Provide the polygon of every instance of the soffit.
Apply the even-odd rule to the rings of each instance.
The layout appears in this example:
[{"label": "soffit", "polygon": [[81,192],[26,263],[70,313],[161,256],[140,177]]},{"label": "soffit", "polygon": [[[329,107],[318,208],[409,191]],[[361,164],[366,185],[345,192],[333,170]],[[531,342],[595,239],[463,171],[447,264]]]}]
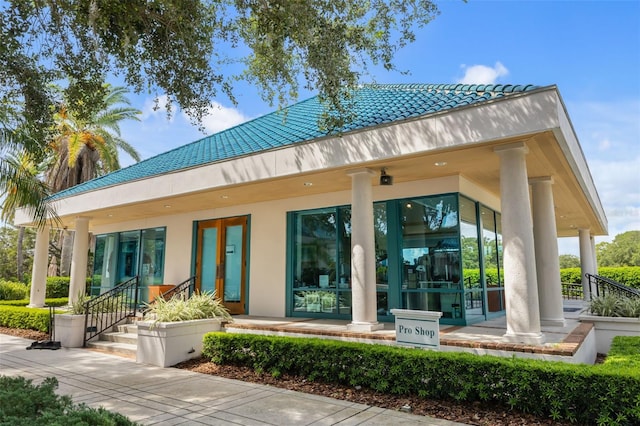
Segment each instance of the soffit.
[{"label": "soffit", "polygon": [[[86,208],[82,215],[91,217],[91,227],[95,226],[167,215],[172,215],[210,209],[340,191],[351,190],[351,179],[346,172],[355,166],[350,166],[245,184],[228,186],[224,188],[171,197],[159,198],[146,202],[101,209]],[[358,164],[357,168],[365,166],[378,171],[384,166],[393,177],[395,184],[455,175],[463,176],[498,197],[500,193],[499,158],[493,151],[496,146],[524,139],[520,137],[496,141],[478,146],[445,150],[424,154]],[[558,236],[576,236],[579,228],[589,228],[593,236],[606,234],[583,192],[553,133],[548,131],[527,136],[524,141],[530,149],[526,158],[529,177],[553,176],[554,180],[553,188]],[[74,216],[62,216],[62,221],[65,226],[73,227]],[[445,166],[437,167],[435,163],[447,162]],[[378,178],[374,177],[374,185],[378,185]]]}]

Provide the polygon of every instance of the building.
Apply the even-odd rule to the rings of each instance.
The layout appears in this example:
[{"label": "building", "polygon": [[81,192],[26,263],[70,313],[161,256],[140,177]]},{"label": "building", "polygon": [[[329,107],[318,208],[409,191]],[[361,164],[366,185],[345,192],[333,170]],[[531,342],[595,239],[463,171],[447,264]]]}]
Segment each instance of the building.
[{"label": "building", "polygon": [[[147,298],[149,286],[180,283],[193,275],[200,290],[216,290],[233,313],[279,317],[321,317],[350,319],[350,329],[368,331],[379,329],[382,321],[394,321],[388,310],[398,308],[442,311],[442,323],[463,325],[506,314],[508,342],[543,343],[541,324],[560,325],[564,323],[558,258],[557,237],[579,235],[583,272],[595,272],[594,235],[607,235],[606,217],[577,138],[556,86],[398,84],[394,85],[365,85],[354,91],[350,107],[353,117],[340,131],[329,134],[318,125],[324,108],[315,97],[186,145],[52,196],[62,225],[75,230],[70,299],[85,287],[89,231],[96,236],[93,293],[102,291],[138,274]],[[47,256],[48,234],[45,229],[38,232],[30,304],[43,305]],[[16,224],[32,225],[31,219],[23,210],[16,215]]]}]

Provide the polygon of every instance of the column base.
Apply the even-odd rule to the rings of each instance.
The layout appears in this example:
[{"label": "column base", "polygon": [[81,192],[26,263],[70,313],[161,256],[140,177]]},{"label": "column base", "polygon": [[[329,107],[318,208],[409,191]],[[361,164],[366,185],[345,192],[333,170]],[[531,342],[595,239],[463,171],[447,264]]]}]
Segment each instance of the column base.
[{"label": "column base", "polygon": [[545,336],[541,333],[507,333],[503,335],[503,340],[512,343],[520,343],[536,345],[540,345],[544,344],[545,340]]},{"label": "column base", "polygon": [[45,306],[43,302],[42,304],[36,303],[32,303],[34,304],[29,304],[25,307],[32,308],[43,308]]},{"label": "column base", "polygon": [[566,322],[564,318],[559,318],[561,319],[541,319],[540,322],[541,326],[562,327],[566,326]]},{"label": "column base", "polygon": [[347,331],[364,332],[370,332],[383,329],[385,325],[378,322],[354,322],[347,324]]}]

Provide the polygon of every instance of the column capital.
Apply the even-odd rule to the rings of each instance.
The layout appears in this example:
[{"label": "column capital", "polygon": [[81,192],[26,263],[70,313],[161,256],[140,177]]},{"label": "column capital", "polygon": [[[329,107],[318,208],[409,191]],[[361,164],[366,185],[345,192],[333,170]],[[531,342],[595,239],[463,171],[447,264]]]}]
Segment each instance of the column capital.
[{"label": "column capital", "polygon": [[92,218],[93,217],[85,216],[77,216],[73,219],[76,221],[90,221]]},{"label": "column capital", "polygon": [[529,151],[528,147],[525,142],[516,142],[514,143],[507,144],[505,145],[501,145],[494,148],[494,152],[497,154],[500,154],[507,151],[518,150],[522,150],[526,155]]},{"label": "column capital", "polygon": [[352,177],[358,175],[367,174],[372,177],[377,175],[377,173],[375,170],[368,168],[360,168],[356,169],[351,169],[346,171],[346,174]]},{"label": "column capital", "polygon": [[542,176],[538,177],[533,177],[528,179],[529,183],[529,184],[533,185],[534,184],[544,183],[553,184],[555,183],[554,178],[551,176]]}]

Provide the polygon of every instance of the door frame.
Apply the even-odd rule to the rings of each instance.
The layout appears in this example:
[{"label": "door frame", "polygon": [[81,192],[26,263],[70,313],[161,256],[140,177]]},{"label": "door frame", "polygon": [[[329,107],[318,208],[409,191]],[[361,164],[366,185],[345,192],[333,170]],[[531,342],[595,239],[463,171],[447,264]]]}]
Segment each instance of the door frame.
[{"label": "door frame", "polygon": [[202,251],[202,233],[204,229],[216,227],[218,229],[215,289],[217,297],[224,300],[224,267],[225,247],[224,240],[226,226],[243,225],[242,257],[240,295],[240,302],[223,303],[229,309],[232,314],[248,314],[249,286],[248,278],[249,276],[249,233],[250,215],[236,216],[202,220],[193,222],[192,267],[192,274],[195,278],[195,289],[200,291],[200,270]]}]

